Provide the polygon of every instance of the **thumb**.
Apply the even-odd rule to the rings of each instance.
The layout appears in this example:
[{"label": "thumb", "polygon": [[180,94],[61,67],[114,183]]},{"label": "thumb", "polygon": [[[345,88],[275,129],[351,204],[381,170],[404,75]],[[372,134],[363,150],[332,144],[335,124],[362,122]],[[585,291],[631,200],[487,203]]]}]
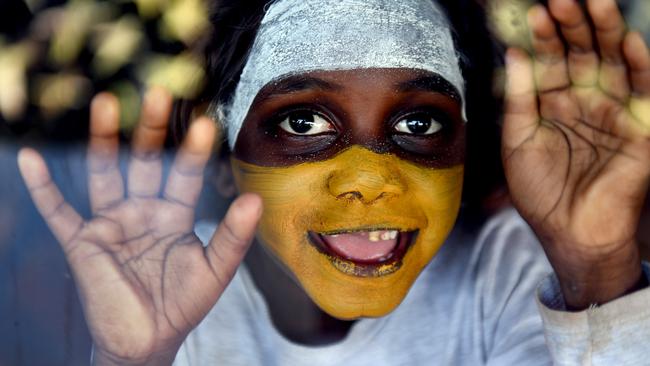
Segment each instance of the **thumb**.
[{"label": "thumb", "polygon": [[208,262],[214,274],[219,281],[223,291],[232,278],[236,270],[250,245],[255,234],[256,227],[261,217],[262,211],[262,199],[256,194],[247,193],[242,195],[232,203],[224,219],[219,225],[209,244],[205,249]]}]

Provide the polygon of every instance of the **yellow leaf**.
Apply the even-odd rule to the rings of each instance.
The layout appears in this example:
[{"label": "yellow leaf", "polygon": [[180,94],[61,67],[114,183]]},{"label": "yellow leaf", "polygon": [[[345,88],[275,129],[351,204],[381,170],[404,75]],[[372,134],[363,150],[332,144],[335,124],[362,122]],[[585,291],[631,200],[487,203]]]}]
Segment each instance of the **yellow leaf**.
[{"label": "yellow leaf", "polygon": [[126,64],[131,61],[143,42],[144,37],[139,20],[133,16],[126,15],[114,22],[97,27],[97,35],[94,40],[95,55],[92,63],[93,69],[98,75],[103,77],[110,76]]},{"label": "yellow leaf", "polygon": [[492,0],[488,6],[488,18],[489,26],[500,41],[509,46],[514,46],[529,49],[529,30],[526,22],[528,9],[533,5],[534,0]]},{"label": "yellow leaf", "polygon": [[36,46],[28,41],[10,45],[5,45],[0,40],[0,113],[5,120],[10,121],[14,121],[20,119],[23,115],[28,102],[27,77],[27,70],[34,60],[36,53]]},{"label": "yellow leaf", "polygon": [[153,18],[157,16],[162,13],[163,9],[167,7],[169,0],[134,0],[139,14],[142,18],[149,19]]},{"label": "yellow leaf", "polygon": [[172,39],[179,40],[186,44],[191,44],[203,33],[208,29],[209,23],[207,16],[208,13],[206,5],[202,0],[175,0],[164,12],[161,22],[161,34]]},{"label": "yellow leaf", "polygon": [[177,56],[155,55],[150,58],[139,71],[140,78],[147,86],[158,85],[167,88],[175,97],[186,98],[193,98],[200,92],[204,84],[205,72],[202,62],[196,57],[188,53],[185,53]]},{"label": "yellow leaf", "polygon": [[33,91],[33,97],[34,103],[40,107],[44,115],[51,118],[59,115],[65,111],[71,109],[83,107],[89,98],[92,91],[92,84],[90,80],[80,75],[70,72],[63,72],[55,74],[43,74],[35,76],[35,87]]},{"label": "yellow leaf", "polygon": [[49,55],[51,60],[55,65],[62,66],[69,65],[75,62],[79,55],[93,26],[99,23],[112,18],[115,13],[115,9],[111,4],[104,2],[99,3],[89,0],[70,1],[62,10],[62,14],[54,26],[54,33],[51,41]]}]

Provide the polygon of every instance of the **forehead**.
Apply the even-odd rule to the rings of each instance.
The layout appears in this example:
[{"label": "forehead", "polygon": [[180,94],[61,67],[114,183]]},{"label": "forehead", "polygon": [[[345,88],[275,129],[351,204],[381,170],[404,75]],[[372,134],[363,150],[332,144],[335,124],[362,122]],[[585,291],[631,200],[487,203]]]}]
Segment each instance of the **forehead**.
[{"label": "forehead", "polygon": [[460,91],[450,82],[439,75],[430,71],[404,68],[375,68],[369,69],[314,71],[287,75],[277,79],[263,87],[254,101],[253,106],[278,98],[297,93],[313,91],[326,92],[348,95],[356,93],[371,94],[375,92],[407,93],[412,92],[430,92],[442,94],[459,103],[461,102]]},{"label": "forehead", "polygon": [[440,6],[434,0],[278,0],[269,7],[258,31],[233,97],[223,109],[227,120],[229,140],[232,147],[253,101],[263,87],[282,76],[315,70],[351,70],[371,68],[404,68],[429,70],[442,76],[463,93],[464,83],[448,21]]}]

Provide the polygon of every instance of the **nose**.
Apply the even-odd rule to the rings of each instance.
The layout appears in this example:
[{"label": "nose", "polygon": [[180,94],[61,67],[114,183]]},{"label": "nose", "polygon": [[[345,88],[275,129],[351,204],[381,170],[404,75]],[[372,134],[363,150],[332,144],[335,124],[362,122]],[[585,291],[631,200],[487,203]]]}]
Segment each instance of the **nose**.
[{"label": "nose", "polygon": [[331,194],[337,198],[343,198],[351,200],[358,200],[366,204],[369,204],[386,197],[401,195],[405,189],[401,179],[399,173],[384,164],[374,163],[365,161],[362,166],[349,166],[333,172],[328,181],[328,188]]}]

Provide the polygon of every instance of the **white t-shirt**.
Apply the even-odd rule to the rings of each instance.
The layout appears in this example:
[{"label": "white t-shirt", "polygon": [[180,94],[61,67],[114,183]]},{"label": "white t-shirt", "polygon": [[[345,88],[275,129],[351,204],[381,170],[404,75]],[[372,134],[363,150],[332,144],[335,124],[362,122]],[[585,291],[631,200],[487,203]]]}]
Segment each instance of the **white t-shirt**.
[{"label": "white t-shirt", "polygon": [[[245,266],[240,267],[232,282],[214,307],[196,329],[191,332],[177,355],[174,366],[199,365],[352,365],[356,366],[401,365],[567,365],[650,365],[650,357],[645,357],[645,344],[650,343],[650,290],[646,289],[599,307],[572,313],[561,311],[562,300],[556,279],[538,242],[526,223],[511,209],[491,218],[476,236],[455,230],[439,252],[421,274],[400,306],[387,316],[375,319],[361,319],[354,324],[345,339],[325,346],[305,346],[288,341],[273,326],[264,298],[256,288]],[[211,236],[216,225],[198,224],[196,234],[206,243]]]}]

